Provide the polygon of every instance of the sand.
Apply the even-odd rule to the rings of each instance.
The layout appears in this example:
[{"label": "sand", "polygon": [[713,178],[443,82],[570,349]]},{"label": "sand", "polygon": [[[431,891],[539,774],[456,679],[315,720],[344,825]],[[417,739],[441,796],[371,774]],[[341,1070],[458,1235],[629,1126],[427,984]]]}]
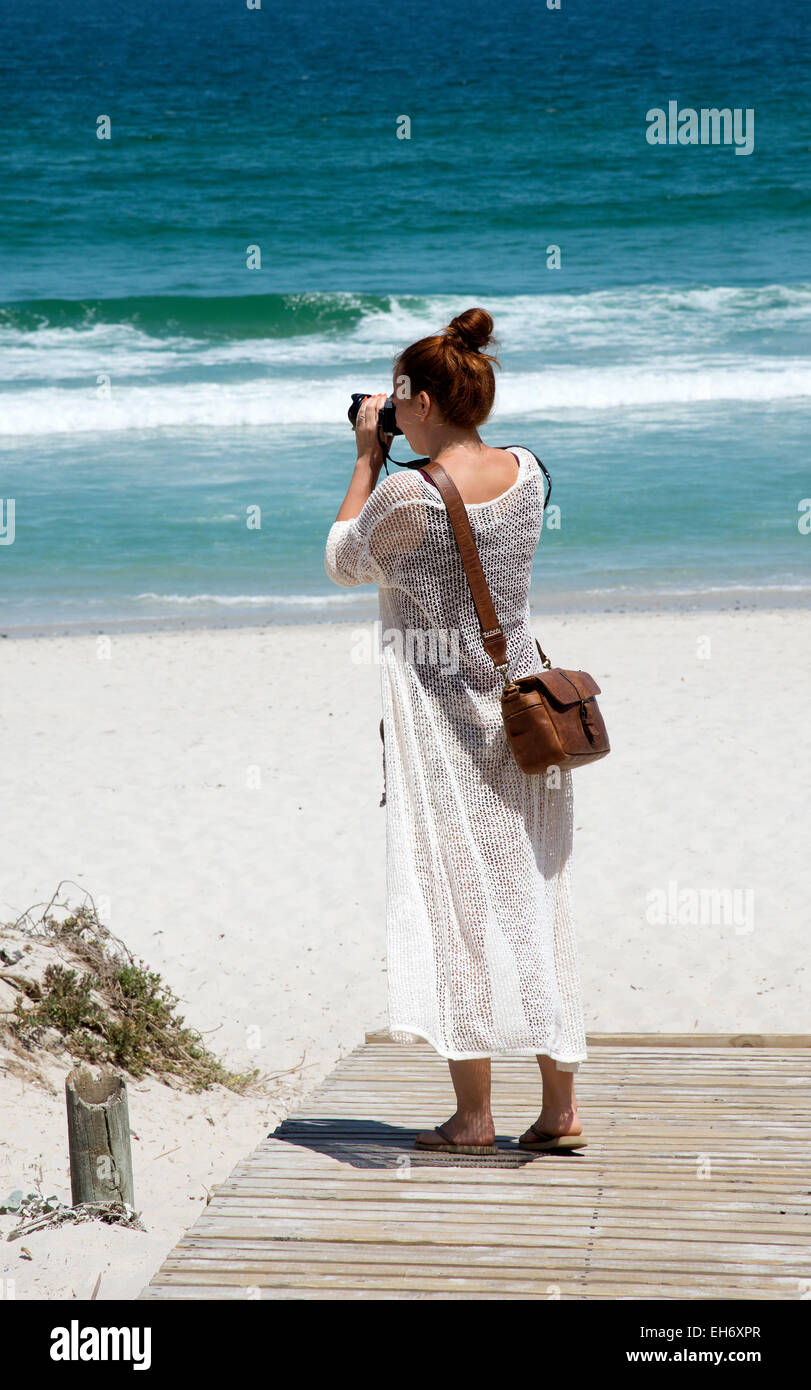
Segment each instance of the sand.
[{"label": "sand", "polygon": [[[129,1085],[136,1195],[146,1233],[95,1225],[69,1226],[0,1246],[0,1277],[13,1280],[16,1298],[88,1298],[101,1275],[97,1298],[134,1297],[228,1173],[369,1029],[385,1027],[385,881],[379,667],[357,657],[368,622],[26,638],[1,642],[4,827],[0,860],[0,920],[50,898],[60,879],[71,902],[90,891],[110,928],[181,996],[185,1016],[230,1067],[284,1075],[261,1097],[239,1097],[220,1088],[194,1097],[152,1081]],[[807,890],[810,612],[790,609],[702,610],[539,616],[534,626],[555,664],[591,670],[602,686],[601,706],[612,738],[612,756],[576,773],[574,880],[587,1032],[809,1032]],[[67,1065],[48,1060],[37,1083],[0,1052],[0,1202],[15,1187],[70,1198],[63,1087]],[[3,1237],[16,1222],[0,1216]],[[587,1089],[588,1060],[577,1086]]]}]

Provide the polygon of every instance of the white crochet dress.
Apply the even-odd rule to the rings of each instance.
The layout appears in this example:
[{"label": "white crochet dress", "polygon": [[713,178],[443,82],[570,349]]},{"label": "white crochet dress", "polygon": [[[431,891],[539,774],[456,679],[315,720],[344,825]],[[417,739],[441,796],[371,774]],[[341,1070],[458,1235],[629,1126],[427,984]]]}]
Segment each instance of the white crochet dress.
[{"label": "white crochet dress", "polygon": [[[333,523],[327,538],[324,563],[329,577],[342,587],[375,582],[379,586],[381,688],[385,743],[387,932],[389,1030],[397,1042],[425,1039],[445,1058],[466,1059],[507,1052],[551,1055],[561,1070],[574,1071],[587,1056],[576,942],[570,910],[570,862],[573,812],[571,773],[558,773],[559,786],[520,771],[507,744],[500,713],[501,680],[482,644],[479,624],[446,507],[437,489],[417,470],[383,476],[357,518]],[[527,674],[540,667],[528,606],[531,565],[542,527],[544,480],[534,456],[526,449],[515,449],[520,471],[514,484],[495,500],[466,506],[498,617],[507,638],[511,675]]]}]

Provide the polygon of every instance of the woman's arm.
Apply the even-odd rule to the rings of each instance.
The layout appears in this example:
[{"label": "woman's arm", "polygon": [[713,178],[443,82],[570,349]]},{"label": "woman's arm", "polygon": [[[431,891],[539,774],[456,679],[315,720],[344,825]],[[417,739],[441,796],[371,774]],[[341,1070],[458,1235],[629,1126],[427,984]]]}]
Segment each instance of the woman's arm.
[{"label": "woman's arm", "polygon": [[379,412],[386,398],[385,392],[362,401],[355,424],[357,455],[352,478],[343,502],[336,517],[336,521],[356,519],[375,487],[384,461],[377,434]]},{"label": "woman's arm", "polygon": [[384,584],[391,581],[402,556],[414,550],[423,542],[426,526],[423,501],[417,479],[409,473],[388,476],[380,486],[376,486],[383,459],[377,436],[377,421],[385,396],[381,395],[364,401],[359,413],[358,452],[352,479],[341,507],[328,535],[325,548],[325,569],[331,580],[344,587],[369,583]]},{"label": "woman's arm", "polygon": [[382,465],[382,460],[375,466],[370,458],[359,456],[355,464],[353,474],[347,492],[336,517],[336,521],[356,519],[363,507],[375,488]]}]

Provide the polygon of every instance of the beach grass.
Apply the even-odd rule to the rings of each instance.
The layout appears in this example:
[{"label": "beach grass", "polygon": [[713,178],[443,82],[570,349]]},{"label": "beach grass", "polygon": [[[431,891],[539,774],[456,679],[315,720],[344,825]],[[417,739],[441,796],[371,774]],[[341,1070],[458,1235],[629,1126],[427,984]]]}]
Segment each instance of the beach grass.
[{"label": "beach grass", "polygon": [[0,971],[0,977],[18,992],[6,1029],[25,1051],[66,1046],[75,1060],[121,1068],[136,1079],[150,1074],[165,1080],[171,1077],[189,1091],[199,1092],[217,1084],[243,1095],[258,1085],[259,1071],[231,1072],[205,1045],[203,1039],[178,1012],[179,1001],[162,977],[133,955],[105,926],[91,897],[74,908],[65,903],[56,908],[56,893],[38,917],[34,907],[0,929],[0,939],[16,938],[22,941],[21,960],[34,942],[45,949],[38,954],[39,970]]}]

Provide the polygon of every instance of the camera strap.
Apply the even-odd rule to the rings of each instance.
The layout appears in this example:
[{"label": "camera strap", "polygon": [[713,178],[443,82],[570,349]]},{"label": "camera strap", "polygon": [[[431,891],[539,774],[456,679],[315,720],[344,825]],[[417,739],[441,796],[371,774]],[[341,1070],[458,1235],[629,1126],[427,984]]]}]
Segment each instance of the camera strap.
[{"label": "camera strap", "polygon": [[381,431],[380,424],[378,418],[377,433],[378,441],[380,445],[383,456],[384,465],[387,476],[390,476],[387,464],[389,460],[394,464],[400,467],[405,467],[415,469],[420,469],[431,462],[430,458],[423,458],[405,461],[399,461],[391,458],[386,440],[387,436],[383,435]]}]

